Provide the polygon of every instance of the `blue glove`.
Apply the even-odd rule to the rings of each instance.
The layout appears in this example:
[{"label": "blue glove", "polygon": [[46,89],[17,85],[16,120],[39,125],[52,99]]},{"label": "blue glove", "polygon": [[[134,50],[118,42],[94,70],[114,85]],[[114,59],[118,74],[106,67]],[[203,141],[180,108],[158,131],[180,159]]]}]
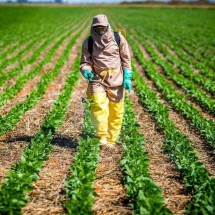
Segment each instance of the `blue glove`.
[{"label": "blue glove", "polygon": [[92,81],[92,80],[94,76],[94,75],[91,71],[87,70],[85,70],[83,75],[87,80]]},{"label": "blue glove", "polygon": [[129,93],[132,87],[132,82],[131,81],[133,72],[130,70],[123,70],[124,72],[123,78],[123,82],[124,88],[128,90]]}]

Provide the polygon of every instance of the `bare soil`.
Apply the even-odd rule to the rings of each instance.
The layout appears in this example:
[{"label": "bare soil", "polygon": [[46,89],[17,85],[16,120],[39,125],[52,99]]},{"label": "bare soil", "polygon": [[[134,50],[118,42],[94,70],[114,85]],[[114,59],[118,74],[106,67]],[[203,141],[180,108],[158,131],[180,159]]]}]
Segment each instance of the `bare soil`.
[{"label": "bare soil", "polygon": [[[84,30],[83,35],[77,40],[72,49],[69,56],[66,64],[62,67],[60,72],[56,78],[51,83],[45,93],[42,99],[36,104],[34,108],[26,112],[25,113],[19,123],[15,127],[12,131],[8,131],[5,135],[1,136],[0,139],[1,147],[8,148],[8,143],[12,143],[14,146],[20,143],[20,141],[26,143],[25,146],[27,145],[30,140],[39,130],[41,125],[49,111],[54,101],[59,95],[65,84],[66,77],[70,72],[73,65],[75,59],[78,55],[78,52],[82,42],[83,38],[86,34],[86,30]],[[16,154],[17,158],[13,163],[17,161],[20,157],[24,147],[21,147],[19,153],[13,152],[13,149],[17,151],[15,146],[15,148],[5,151],[4,157],[0,157],[0,162],[3,162],[2,159],[10,165],[2,166],[1,171],[2,172],[1,177],[4,177],[11,164],[13,164],[6,160],[11,158],[10,154]],[[57,55],[58,57],[63,52],[63,46],[58,50]],[[57,57],[56,57],[52,64],[55,64]],[[65,46],[67,44],[64,44],[64,48]]]},{"label": "bare soil", "polygon": [[[62,55],[63,51],[69,42],[79,30],[77,28],[77,30],[72,32],[72,33],[62,44],[58,49],[55,54],[51,61],[43,67],[39,75],[34,78],[29,80],[24,86],[22,89],[13,99],[9,100],[8,101],[4,106],[0,108],[0,113],[1,115],[5,115],[10,111],[12,107],[18,103],[22,102],[26,99],[27,95],[29,95],[40,81],[41,77],[53,69],[54,69],[56,63],[60,57]],[[66,77],[62,70],[65,70],[68,66],[66,65],[69,65],[69,61],[61,70],[61,72],[60,74],[65,77]],[[69,59],[72,60],[71,56],[73,52],[71,52]],[[53,85],[53,87],[58,87],[57,85]],[[83,23],[82,26],[83,28]]]},{"label": "bare soil", "polygon": [[[149,80],[145,72],[143,67],[140,64],[136,63],[136,67],[138,71],[140,71],[141,76],[142,76],[151,90],[156,93],[161,103],[169,108],[169,118],[173,121],[175,126],[179,129],[179,131],[186,135],[191,144],[196,150],[197,156],[200,162],[201,161],[205,166],[209,173],[213,176],[215,176],[214,154],[212,149],[206,141],[202,136],[198,130],[190,125],[190,121],[185,119],[184,117],[175,111],[174,110],[171,104],[166,101],[163,95],[159,92],[154,84],[151,80]],[[141,47],[141,50],[145,48],[140,44],[137,44]],[[144,55],[149,59],[150,59],[150,56]],[[202,113],[203,117],[204,116],[208,114]],[[156,69],[161,70],[161,67]],[[146,54],[146,51],[143,52]]]},{"label": "bare soil", "polygon": [[[137,116],[137,122],[141,127],[140,132],[144,134],[145,139],[146,143],[145,148],[148,153],[148,158],[150,159],[149,170],[151,176],[154,180],[157,185],[163,190],[163,196],[165,199],[167,207],[175,214],[184,214],[184,209],[186,204],[189,200],[190,196],[184,189],[184,184],[179,173],[177,169],[163,149],[164,143],[164,137],[162,132],[157,127],[156,123],[153,118],[141,104],[138,97],[134,91],[132,91],[129,96],[130,99],[134,105],[134,109]],[[139,65],[136,60],[136,69],[143,75],[143,70],[141,65]],[[142,76],[147,83],[154,88],[153,83],[144,76]]]},{"label": "bare soil", "polygon": [[[45,48],[45,49],[35,61],[36,62],[26,65],[22,70],[22,74],[24,73],[28,73],[36,67],[44,58],[52,47],[56,44],[59,39],[60,38],[56,38],[52,43]],[[16,76],[12,78],[6,83],[0,87],[0,93],[3,93],[6,89],[7,88],[12,86],[16,83],[17,77],[18,76]],[[47,66],[48,67],[47,70],[49,70],[48,68],[50,67],[50,63],[49,63],[44,66],[45,71]],[[13,68],[9,68],[15,66],[13,65],[9,65],[7,69],[11,69]],[[61,36],[62,37],[69,32],[66,32],[68,31],[64,32]]]},{"label": "bare soil", "polygon": [[123,150],[122,145],[116,145],[116,149],[109,149],[106,147],[101,147],[100,156],[101,160],[100,160],[96,170],[97,178],[94,183],[95,190],[98,195],[95,199],[95,203],[93,209],[94,214],[101,215],[105,214],[112,215],[121,215],[119,214],[131,215],[132,213],[131,207],[129,205],[129,201],[126,196],[126,191],[123,185],[123,175],[120,169],[120,162]]},{"label": "bare soil", "polygon": [[72,97],[68,107],[65,119],[63,124],[58,130],[52,143],[54,147],[53,151],[49,154],[49,159],[44,163],[42,171],[40,173],[38,181],[33,184],[34,190],[29,194],[30,198],[29,202],[22,210],[23,214],[34,214],[38,215],[49,214],[55,215],[64,213],[63,201],[66,199],[65,194],[65,187],[64,183],[70,171],[70,168],[73,164],[74,155],[76,151],[77,146],[80,133],[81,133],[84,114],[83,106],[81,102],[80,95],[82,95],[85,89],[86,85],[86,81],[82,79],[72,93]]}]

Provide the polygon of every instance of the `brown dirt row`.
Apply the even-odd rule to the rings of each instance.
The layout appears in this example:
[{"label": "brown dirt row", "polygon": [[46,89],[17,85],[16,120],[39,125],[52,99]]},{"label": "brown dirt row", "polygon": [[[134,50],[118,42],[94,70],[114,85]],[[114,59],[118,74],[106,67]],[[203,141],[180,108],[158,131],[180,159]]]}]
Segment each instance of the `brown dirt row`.
[{"label": "brown dirt row", "polygon": [[[184,48],[182,46],[182,50],[183,52],[194,60],[194,62],[199,62],[199,60],[198,60],[190,53]],[[203,55],[196,49],[195,48],[195,52],[196,52],[200,55],[202,59],[207,60],[207,58]]]},{"label": "brown dirt row", "polygon": [[[134,109],[137,116],[137,121],[140,126],[140,132],[144,134],[146,142],[145,148],[148,153],[148,158],[150,159],[149,170],[151,176],[159,187],[163,190],[163,196],[165,199],[167,207],[175,214],[184,214],[184,209],[187,202],[190,198],[190,195],[185,192],[184,188],[184,184],[176,167],[172,162],[169,157],[162,148],[163,148],[164,144],[164,137],[162,132],[158,129],[155,121],[152,116],[148,113],[146,108],[141,105],[138,97],[134,91],[132,91],[129,96],[130,99],[134,105]],[[149,87],[154,90],[154,86],[152,81],[151,81],[145,76],[143,67],[135,60],[135,66],[137,70],[142,76],[146,82]],[[146,51],[141,48],[144,52],[144,57],[149,58]],[[130,51],[133,57],[133,53],[130,46]]]},{"label": "brown dirt row", "polygon": [[120,162],[123,149],[121,145],[117,145],[115,149],[108,149],[105,147],[101,147],[100,154],[100,160],[96,169],[97,178],[94,183],[95,192],[99,195],[95,198],[95,202],[93,208],[93,213],[99,215],[107,214],[112,215],[121,215],[119,214],[129,215],[133,214],[130,206],[128,206],[129,201],[126,195],[126,191],[122,183],[123,179],[123,175],[120,168]]},{"label": "brown dirt row", "polygon": [[7,170],[11,167],[13,163],[17,162],[20,160],[21,154],[24,149],[27,145],[28,144],[24,141],[16,141],[16,143],[15,144],[11,143],[5,143],[5,140],[1,140],[1,137],[0,139],[0,184],[2,183],[7,173]]},{"label": "brown dirt row", "polygon": [[[170,53],[171,54],[175,57],[178,58],[178,59],[183,61],[183,59],[181,59],[181,57],[171,48],[166,44],[162,42],[162,44]],[[195,68],[194,69],[194,65],[190,65],[190,66],[194,73],[198,74],[199,72],[200,74],[200,70]],[[187,53],[183,50],[181,51],[185,53],[184,54],[188,55],[188,53]]]},{"label": "brown dirt row", "polygon": [[29,50],[29,52],[23,56],[22,56],[21,60],[26,60],[24,59],[30,58],[33,53],[45,40],[46,39],[43,39],[39,42],[34,46],[33,46],[31,50]]},{"label": "brown dirt row", "polygon": [[[38,75],[32,79],[31,79],[25,84],[20,92],[12,99],[7,101],[7,102],[4,106],[0,108],[0,113],[1,115],[5,115],[10,111],[13,106],[25,100],[27,95],[31,93],[31,92],[36,86],[39,82],[42,76],[53,69],[55,65],[55,64],[60,57],[63,51],[68,43],[74,36],[79,30],[75,30],[77,31],[73,31],[70,36],[66,39],[58,49],[50,62],[44,65],[39,75]],[[83,28],[83,23],[81,27]],[[52,47],[54,44],[53,42]]]},{"label": "brown dirt row", "polygon": [[[168,78],[164,71],[161,67],[157,65],[157,71],[158,71],[165,76],[168,82],[169,83],[174,86],[174,87],[177,91],[178,92],[186,97],[187,102],[193,106],[202,113],[202,115],[207,119],[211,119],[215,124],[215,117],[205,111],[204,110],[193,98],[181,89],[175,82],[175,81],[168,79]],[[150,41],[151,46],[153,47],[156,52],[163,60],[168,61],[164,55],[158,50],[157,46]],[[180,69],[179,69],[175,66],[173,66],[174,69],[179,73],[180,73]],[[203,93],[204,91],[207,95],[207,91],[206,93],[203,89]]]},{"label": "brown dirt row", "polygon": [[[166,106],[169,107],[169,116],[170,120],[174,122],[174,124],[179,130],[181,132],[186,135],[191,144],[196,151],[196,154],[200,162],[201,161],[205,166],[209,173],[213,176],[215,176],[215,170],[214,157],[212,149],[210,148],[208,144],[205,140],[201,135],[199,131],[190,125],[190,121],[185,119],[184,117],[175,111],[174,110],[172,106],[167,102],[162,94],[157,89],[153,82],[154,81],[149,80],[142,66],[138,67],[140,72],[142,67],[142,71],[141,74],[145,80],[149,88],[156,93],[158,97],[160,102]],[[142,51],[143,49],[144,57],[146,57],[149,61],[151,58],[148,54],[143,46],[136,40],[137,43]],[[160,67],[156,69],[160,70]]]},{"label": "brown dirt row", "polygon": [[[74,60],[77,55],[77,53],[79,46],[77,46],[78,41],[74,45],[69,56],[68,61],[62,68],[61,71],[55,79],[51,83],[45,93],[42,99],[36,104],[34,108],[24,114],[20,121],[15,127],[12,131],[8,131],[6,134],[0,137],[0,141],[1,147],[6,148],[8,147],[8,142],[14,146],[21,143],[25,142],[27,146],[27,144],[34,135],[38,132],[43,121],[50,109],[50,108],[54,101],[59,95],[65,84],[65,80],[67,76],[71,70]],[[13,159],[16,154],[17,159],[20,158],[22,152],[25,147],[15,147],[16,151],[10,150],[5,150],[4,157],[0,157],[0,161],[3,163],[2,159],[4,159],[5,165],[1,167],[1,174],[0,172],[1,177],[4,177],[10,167],[15,161]],[[63,48],[58,50],[58,56],[63,52]],[[57,63],[55,61],[53,64]]]},{"label": "brown dirt row", "polygon": [[[100,155],[102,159],[99,163],[97,170],[97,174],[98,178],[95,183],[95,190],[100,196],[95,200],[95,204],[93,209],[95,214],[106,214],[107,211],[109,215],[110,214],[131,214],[130,208],[126,207],[127,201],[125,197],[125,192],[122,185],[121,186],[122,174],[119,168],[120,152],[119,154],[120,148],[118,145],[118,150],[109,152],[103,148],[101,150]],[[32,192],[33,197],[30,198],[32,199],[23,211],[27,214],[31,214],[33,213],[40,214],[44,213],[51,214],[59,214],[63,212],[63,207],[58,205],[60,205],[60,201],[64,200],[65,197],[59,193],[57,202],[52,200],[55,199],[56,195],[52,194],[56,189],[54,187],[51,192],[51,190],[47,188],[50,182],[50,177],[48,177],[50,171],[53,178],[55,178],[55,172],[47,170],[45,165],[44,172],[42,169],[41,175],[46,175],[41,177],[38,182],[39,186],[39,189],[36,185],[36,190]],[[71,121],[72,117],[66,118],[69,121],[66,120],[63,127],[61,127],[61,135],[66,137],[71,135],[72,133],[77,132],[76,134],[80,133],[80,129],[77,129],[77,121],[81,126],[83,119],[83,107],[79,105],[81,105],[81,94],[82,96],[86,86],[85,87],[82,81],[72,94],[77,95],[72,98],[73,108],[70,109],[74,112],[75,110],[76,116],[74,116],[72,123]],[[48,160],[47,165],[51,168]],[[54,207],[53,203],[58,206]],[[58,175],[61,175],[61,173],[58,172]],[[65,174],[62,171],[62,176]],[[109,156],[112,155],[112,158]],[[51,158],[52,152],[50,156]],[[40,186],[41,182],[42,186]]]},{"label": "brown dirt row", "polygon": [[[172,49],[167,45],[163,43],[162,44],[170,53],[171,54],[178,59],[181,60],[181,59],[173,49]],[[209,96],[213,98],[215,98],[215,96],[214,96],[210,93],[206,91],[203,87],[197,84],[195,85],[198,85],[199,88]],[[189,65],[192,70],[195,74],[199,74],[201,72],[200,69],[197,69],[193,67],[196,65]],[[179,73],[181,73],[181,70],[177,68],[176,68]]]},{"label": "brown dirt row", "polygon": [[30,198],[29,202],[22,210],[23,214],[34,214],[38,215],[49,214],[55,215],[64,213],[63,201],[66,199],[65,194],[65,189],[64,182],[70,171],[69,170],[73,162],[75,151],[76,153],[77,142],[82,129],[82,125],[84,116],[83,105],[82,106],[80,95],[82,95],[85,89],[86,85],[86,81],[82,79],[72,93],[72,97],[68,106],[66,116],[63,125],[59,128],[57,133],[52,143],[54,146],[54,148],[50,155],[48,160],[44,163],[42,171],[40,173],[39,178],[37,182],[33,183],[34,190],[29,194]]},{"label": "brown dirt row", "polygon": [[11,70],[17,68],[22,60],[26,60],[26,59],[31,57],[31,56],[35,50],[37,48],[44,42],[44,38],[43,40],[39,42],[30,50],[29,51],[26,55],[25,53],[25,57],[24,55],[21,60],[12,64],[8,65],[4,70],[3,73],[6,73]]},{"label": "brown dirt row", "polygon": [[[154,48],[161,58],[167,61],[171,64],[172,64],[163,54],[153,42],[149,40],[146,41],[149,43],[150,43],[150,45]],[[162,43],[162,45],[164,45],[171,54],[178,59],[181,60],[181,59],[174,50],[173,50],[168,46],[167,45]],[[203,92],[204,93],[205,93],[209,96],[213,98],[214,97],[201,86],[196,83],[193,81],[197,87],[198,86]],[[181,71],[181,69],[174,65],[173,64],[173,68],[180,74],[183,75]],[[190,66],[191,68],[194,72],[194,73],[198,73],[200,71],[198,70],[193,68],[193,65]],[[188,79],[192,81],[189,77],[183,76],[187,79]]]},{"label": "brown dirt row", "polygon": [[95,191],[98,195],[95,200],[93,207],[93,213],[97,215],[109,214],[110,215],[118,215],[122,214],[127,215],[133,214],[130,206],[129,205],[129,201],[126,195],[126,191],[123,184],[123,174],[120,167],[120,162],[123,150],[122,146],[117,144],[115,149],[108,149],[105,147],[101,147],[99,155],[100,156],[100,160],[96,169],[97,178],[94,183],[94,187]]},{"label": "brown dirt row", "polygon": [[[31,57],[31,56],[35,50],[37,48],[46,40],[44,39],[43,39],[34,46],[33,47],[30,51],[29,49],[29,52],[23,56],[21,60],[26,60],[26,59]],[[7,72],[12,69],[16,68],[19,64],[21,62],[16,62],[16,63],[9,65],[4,69],[4,72]],[[68,25],[63,28],[66,29],[67,29],[71,27],[71,25]],[[65,35],[67,32],[64,32],[61,36]],[[37,63],[38,65],[38,61],[36,63],[35,61],[35,65]],[[31,65],[27,65],[30,66],[32,67],[32,63]],[[77,26],[77,25],[78,24],[74,25]],[[75,29],[74,26],[73,28]],[[56,41],[58,38],[55,40]],[[40,56],[39,57],[40,59]]]},{"label": "brown dirt row", "polygon": [[3,54],[9,50],[7,49],[9,49],[17,45],[18,42],[13,42],[15,43],[9,44],[5,47],[2,48],[2,50],[0,50],[0,54]]},{"label": "brown dirt row", "polygon": [[[45,48],[45,49],[35,61],[34,63],[30,64],[27,65],[23,68],[22,73],[27,73],[34,69],[43,59],[49,51],[55,44],[59,39],[60,38],[56,38],[52,43]],[[11,86],[15,84],[17,79],[17,77],[14,77],[12,78],[6,83],[0,87],[0,93],[3,93],[6,89],[6,88]],[[60,36],[62,37],[69,32],[67,31],[65,32]],[[78,25],[77,23],[74,27],[74,30]]]},{"label": "brown dirt row", "polygon": [[31,42],[31,41],[32,40],[28,41],[15,50],[15,51],[8,56],[7,57],[6,59],[10,60],[10,59],[14,57],[26,48]]},{"label": "brown dirt row", "polygon": [[[187,50],[182,47],[181,46],[181,50],[184,54],[193,59],[194,62],[198,62],[197,61]],[[173,50],[166,44],[162,42],[165,47],[170,49],[170,51],[174,52],[170,54],[174,54],[174,56],[181,60],[184,60],[182,59],[181,58],[178,54],[173,51],[175,50]],[[195,51],[197,51],[196,49]]]},{"label": "brown dirt row", "polygon": [[[109,152],[104,148],[101,149],[100,155],[102,159],[100,161],[98,167],[96,171],[98,178],[95,183],[95,190],[100,196],[95,200],[95,204],[93,209],[95,214],[106,214],[106,212],[109,214],[131,214],[130,208],[126,206],[128,201],[125,196],[125,192],[123,187],[121,183],[122,179],[122,174],[119,168],[119,163],[121,151],[122,150],[119,145],[116,151]],[[39,179],[35,186],[37,188],[30,194],[31,198],[29,203],[23,211],[27,214],[33,214],[31,213],[42,214],[44,213],[49,214],[59,214],[63,212],[63,208],[60,205],[60,201],[64,200],[65,197],[58,192],[58,200],[56,200],[56,188],[60,192],[59,186],[60,188],[63,183],[59,184],[57,179],[57,186],[52,187],[52,189],[48,189],[50,183],[54,184],[52,181],[50,182],[50,176],[54,178],[60,176],[65,178],[65,172],[57,172],[58,176],[55,176],[55,171],[52,171],[53,167],[50,163],[50,161],[47,161],[44,168],[41,172],[40,176],[41,180]],[[83,119],[83,107],[79,105],[81,105],[81,96],[82,96],[86,86],[85,87],[82,81],[78,86],[73,93],[73,97],[71,106],[73,106],[72,111],[72,116],[65,118],[68,119],[64,122],[64,126],[60,130],[61,136],[69,136],[72,134],[76,133],[77,136],[80,132],[80,129],[77,129],[77,121],[81,126]],[[55,156],[54,153],[51,153],[50,157]],[[74,112],[76,115],[73,119]],[[61,189],[64,189],[63,185]],[[110,157],[112,154],[112,158]]]}]

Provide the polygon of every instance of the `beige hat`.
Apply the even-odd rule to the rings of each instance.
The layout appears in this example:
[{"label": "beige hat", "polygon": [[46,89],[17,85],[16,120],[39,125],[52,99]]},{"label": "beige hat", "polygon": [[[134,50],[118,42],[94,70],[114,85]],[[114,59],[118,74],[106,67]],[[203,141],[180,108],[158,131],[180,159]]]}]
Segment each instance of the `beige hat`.
[{"label": "beige hat", "polygon": [[101,25],[102,26],[108,26],[109,22],[108,24],[108,20],[106,16],[107,15],[100,14],[98,15],[96,15],[93,19],[92,24],[93,28],[95,26]]}]

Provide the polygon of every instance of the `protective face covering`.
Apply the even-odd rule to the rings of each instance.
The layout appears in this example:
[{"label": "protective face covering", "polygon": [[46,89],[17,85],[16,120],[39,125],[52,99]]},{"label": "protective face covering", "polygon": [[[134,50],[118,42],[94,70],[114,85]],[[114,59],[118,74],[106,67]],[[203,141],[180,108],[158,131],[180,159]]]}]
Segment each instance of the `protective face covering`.
[{"label": "protective face covering", "polygon": [[97,35],[101,36],[105,34],[107,32],[108,28],[107,26],[96,26],[95,28],[94,26],[94,31],[95,31]]}]

